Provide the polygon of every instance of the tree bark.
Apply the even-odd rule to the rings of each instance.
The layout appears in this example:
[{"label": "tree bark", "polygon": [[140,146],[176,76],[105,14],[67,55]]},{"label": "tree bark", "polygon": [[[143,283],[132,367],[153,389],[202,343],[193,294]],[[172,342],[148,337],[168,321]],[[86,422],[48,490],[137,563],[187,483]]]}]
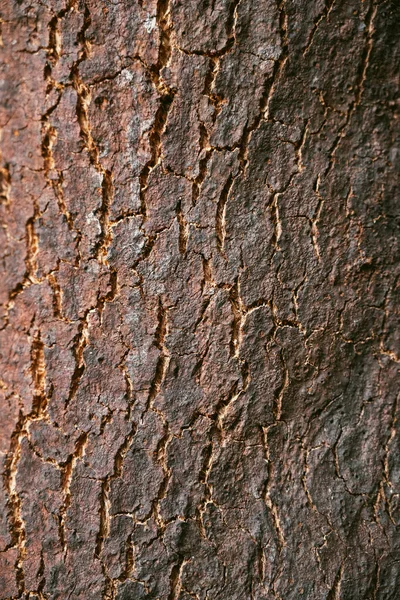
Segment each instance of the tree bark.
[{"label": "tree bark", "polygon": [[2,0],[1,96],[2,160],[0,175],[2,276],[0,286],[1,406],[0,599],[169,600],[396,600],[400,591],[399,270],[399,126],[400,4],[394,0],[120,0]]}]

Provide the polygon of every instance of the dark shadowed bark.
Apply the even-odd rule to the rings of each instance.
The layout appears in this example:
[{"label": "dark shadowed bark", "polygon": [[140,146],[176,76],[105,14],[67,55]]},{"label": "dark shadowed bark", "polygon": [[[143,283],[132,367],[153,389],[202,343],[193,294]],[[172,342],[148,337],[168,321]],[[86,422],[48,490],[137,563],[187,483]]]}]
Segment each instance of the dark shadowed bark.
[{"label": "dark shadowed bark", "polygon": [[399,133],[400,3],[390,0],[0,0],[3,45],[1,49],[0,292],[0,456],[3,475],[0,484],[0,599],[65,600],[395,600],[400,597],[399,242]]}]

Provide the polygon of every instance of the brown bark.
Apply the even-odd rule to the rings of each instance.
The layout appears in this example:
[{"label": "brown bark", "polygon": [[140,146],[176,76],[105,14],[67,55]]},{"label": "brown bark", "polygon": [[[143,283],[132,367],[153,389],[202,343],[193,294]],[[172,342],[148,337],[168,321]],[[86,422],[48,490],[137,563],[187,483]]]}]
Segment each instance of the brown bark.
[{"label": "brown bark", "polygon": [[398,114],[400,4],[394,0],[120,0],[2,0],[0,227],[2,253],[0,295],[1,397],[0,598],[48,599],[279,600],[395,600],[400,590],[399,333],[399,127]]}]

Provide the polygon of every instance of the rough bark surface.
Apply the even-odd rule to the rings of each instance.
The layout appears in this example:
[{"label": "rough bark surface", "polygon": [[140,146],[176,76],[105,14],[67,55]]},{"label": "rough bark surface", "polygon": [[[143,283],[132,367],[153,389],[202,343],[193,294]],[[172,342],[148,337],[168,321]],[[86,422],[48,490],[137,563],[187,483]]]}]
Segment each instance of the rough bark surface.
[{"label": "rough bark surface", "polygon": [[321,600],[396,600],[400,593],[399,273],[399,129],[400,5],[396,0],[120,0],[2,0],[0,227],[1,245],[1,381],[0,600],[8,599]]}]

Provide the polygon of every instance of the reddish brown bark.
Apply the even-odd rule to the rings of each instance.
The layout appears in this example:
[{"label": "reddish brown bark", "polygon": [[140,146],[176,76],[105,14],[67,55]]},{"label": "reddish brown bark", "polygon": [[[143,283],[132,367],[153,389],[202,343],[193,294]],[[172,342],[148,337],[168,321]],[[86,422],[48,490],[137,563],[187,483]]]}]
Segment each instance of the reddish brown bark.
[{"label": "reddish brown bark", "polygon": [[399,210],[398,206],[399,138],[398,104],[400,7],[396,1],[216,0],[42,0],[1,1],[2,34],[0,191],[2,272],[0,288],[1,405],[0,598],[48,599],[281,600],[395,600],[400,590],[399,335]]}]

